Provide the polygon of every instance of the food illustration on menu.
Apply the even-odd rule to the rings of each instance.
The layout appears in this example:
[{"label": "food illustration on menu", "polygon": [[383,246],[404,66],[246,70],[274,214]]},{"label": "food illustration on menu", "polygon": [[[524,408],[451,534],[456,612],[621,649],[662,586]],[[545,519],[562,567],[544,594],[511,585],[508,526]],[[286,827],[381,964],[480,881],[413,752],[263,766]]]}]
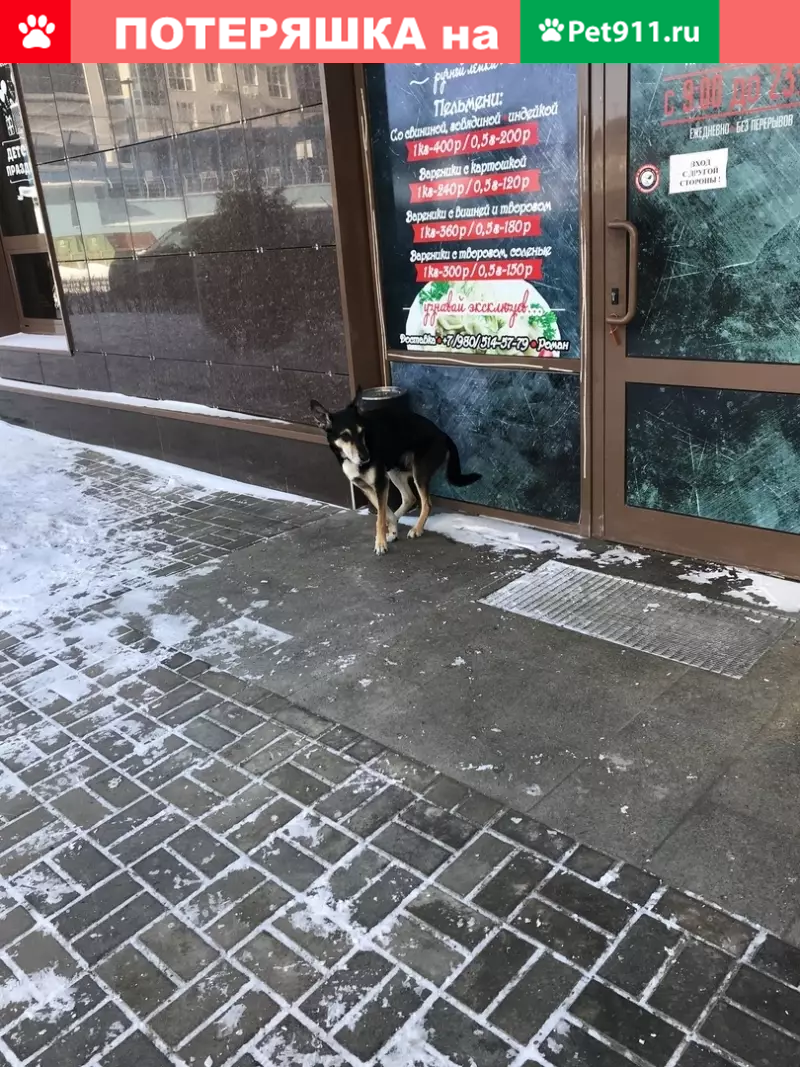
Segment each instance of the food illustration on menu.
[{"label": "food illustration on menu", "polygon": [[382,252],[385,300],[395,304],[387,318],[389,332],[398,325],[389,347],[425,352],[537,358],[577,357],[578,252],[577,140],[575,126],[575,73],[570,67],[555,77],[555,67],[526,68],[496,64],[476,64],[471,66],[391,65],[372,75],[371,98],[377,98],[377,78],[384,77],[383,94],[372,108],[373,158],[391,183],[392,201],[386,195],[387,182],[376,182],[379,205],[379,241]]}]

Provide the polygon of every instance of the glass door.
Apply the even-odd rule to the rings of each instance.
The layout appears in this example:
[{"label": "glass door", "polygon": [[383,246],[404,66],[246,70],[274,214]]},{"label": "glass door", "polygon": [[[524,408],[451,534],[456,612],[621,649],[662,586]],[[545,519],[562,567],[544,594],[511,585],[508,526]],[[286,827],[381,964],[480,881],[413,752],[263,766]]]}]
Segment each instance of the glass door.
[{"label": "glass door", "polygon": [[0,174],[0,254],[6,255],[21,331],[35,333],[64,333],[57,290],[52,270],[44,219],[34,178],[13,69],[10,64],[0,64],[0,153],[3,159]]},{"label": "glass door", "polygon": [[643,64],[606,67],[604,90],[604,158],[602,192],[596,198],[595,236],[603,230],[603,299],[595,302],[602,317],[602,463],[594,469],[602,478],[602,531],[609,538],[796,575],[800,570],[800,422],[800,70],[800,63],[719,66]]}]

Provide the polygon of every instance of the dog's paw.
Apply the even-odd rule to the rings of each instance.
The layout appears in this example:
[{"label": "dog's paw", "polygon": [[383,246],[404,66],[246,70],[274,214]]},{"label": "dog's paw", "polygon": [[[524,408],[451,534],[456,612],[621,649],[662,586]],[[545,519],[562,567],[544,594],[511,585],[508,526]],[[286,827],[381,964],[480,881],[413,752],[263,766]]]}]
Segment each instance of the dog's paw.
[{"label": "dog's paw", "polygon": [[383,556],[388,552],[388,548],[387,544],[381,544],[376,542],[374,547],[374,551],[377,556]]},{"label": "dog's paw", "polygon": [[386,539],[388,544],[394,542],[398,539],[398,534],[397,527],[392,527],[388,530]]},{"label": "dog's paw", "polygon": [[415,539],[422,536],[423,531],[419,530],[418,531],[416,527],[412,527],[409,531],[407,535],[408,539]]}]

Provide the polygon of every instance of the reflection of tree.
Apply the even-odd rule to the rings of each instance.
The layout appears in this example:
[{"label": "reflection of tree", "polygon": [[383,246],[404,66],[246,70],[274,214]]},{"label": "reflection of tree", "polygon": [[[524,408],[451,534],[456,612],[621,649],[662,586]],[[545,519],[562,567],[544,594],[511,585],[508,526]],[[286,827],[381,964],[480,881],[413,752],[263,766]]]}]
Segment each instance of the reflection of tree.
[{"label": "reflection of tree", "polygon": [[[266,271],[255,269],[252,255],[231,254],[223,265],[218,261],[215,273],[216,288],[201,285],[201,314],[208,328],[229,343],[233,308],[242,310],[237,322],[240,330],[235,344],[237,348],[255,343],[255,332],[262,336],[266,329],[277,344],[289,340],[294,330],[292,306],[296,305],[296,292],[288,279],[280,278],[279,283],[266,288]],[[229,189],[218,192],[215,213],[195,222],[189,242],[189,251],[203,252],[212,249],[253,249],[265,243],[274,248],[305,245],[313,243],[306,226],[286,199],[281,188],[265,193],[259,186],[246,191]]]},{"label": "reflection of tree", "polygon": [[[198,306],[207,333],[229,354],[210,357],[234,360],[241,352],[263,349],[266,337],[272,349],[297,339],[306,328],[298,311],[300,292],[314,286],[314,279],[290,275],[288,263],[293,257],[283,257],[279,249],[314,246],[320,226],[313,209],[295,209],[279,187],[265,192],[260,186],[240,190],[229,186],[217,193],[213,214],[192,218],[168,231],[138,257],[138,272],[126,271],[122,262],[112,262],[109,281],[116,302],[138,299],[139,285],[152,314],[195,314]],[[267,249],[264,255],[257,255],[257,248]],[[134,286],[132,295],[125,291]]]}]

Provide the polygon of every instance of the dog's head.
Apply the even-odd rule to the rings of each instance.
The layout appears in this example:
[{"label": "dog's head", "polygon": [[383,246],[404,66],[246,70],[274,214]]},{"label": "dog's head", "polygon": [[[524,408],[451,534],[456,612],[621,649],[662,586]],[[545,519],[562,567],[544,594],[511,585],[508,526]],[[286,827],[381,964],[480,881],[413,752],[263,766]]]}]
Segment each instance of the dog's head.
[{"label": "dog's head", "polygon": [[315,421],[325,430],[329,444],[335,449],[342,459],[347,460],[364,470],[368,466],[371,458],[365,435],[364,420],[358,406],[361,391],[360,386],[353,401],[345,408],[337,412],[330,412],[322,404],[315,400],[311,400],[310,407]]}]

